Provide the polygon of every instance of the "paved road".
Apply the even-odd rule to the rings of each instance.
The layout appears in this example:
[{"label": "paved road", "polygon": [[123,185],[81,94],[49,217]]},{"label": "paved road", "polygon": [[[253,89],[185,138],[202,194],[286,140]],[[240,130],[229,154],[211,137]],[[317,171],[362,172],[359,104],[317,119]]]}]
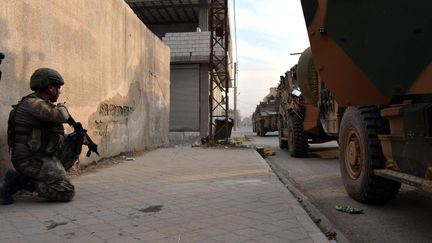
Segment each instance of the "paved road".
[{"label": "paved road", "polygon": [[[277,133],[271,133],[264,137],[258,137],[249,133],[253,143],[273,148],[277,155],[267,158],[269,163],[275,165],[282,170],[283,174],[292,182],[295,187],[301,191],[318,210],[328,218],[335,228],[342,232],[347,239],[352,242],[432,242],[432,194],[417,190],[404,185],[397,197],[389,203],[382,205],[367,205],[358,203],[347,196],[341,181],[339,169],[337,142],[332,142],[320,145],[311,145],[309,157],[301,159],[293,158],[289,155],[288,151],[279,149]],[[348,205],[364,209],[364,215],[352,215],[339,212],[334,209],[335,205]]]}]

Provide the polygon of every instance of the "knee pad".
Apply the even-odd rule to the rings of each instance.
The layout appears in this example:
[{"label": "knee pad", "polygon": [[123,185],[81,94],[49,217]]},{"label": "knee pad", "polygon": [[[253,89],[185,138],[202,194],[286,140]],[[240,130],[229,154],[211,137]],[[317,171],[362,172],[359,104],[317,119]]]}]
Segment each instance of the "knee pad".
[{"label": "knee pad", "polygon": [[75,194],[74,186],[66,179],[62,179],[64,180],[59,180],[47,183],[41,183],[38,188],[38,192],[40,196],[50,200],[53,201],[63,202],[67,202],[71,201]]}]

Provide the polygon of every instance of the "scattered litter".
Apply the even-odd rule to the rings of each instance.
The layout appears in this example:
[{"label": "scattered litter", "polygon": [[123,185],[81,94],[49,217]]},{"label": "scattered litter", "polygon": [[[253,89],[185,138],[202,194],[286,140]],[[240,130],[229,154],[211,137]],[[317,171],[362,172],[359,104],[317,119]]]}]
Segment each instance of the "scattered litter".
[{"label": "scattered litter", "polygon": [[142,209],[137,209],[140,211],[145,213],[149,213],[158,212],[162,210],[163,205],[153,205],[155,206],[150,206],[146,208]]},{"label": "scattered litter", "polygon": [[234,139],[234,143],[237,145],[242,145],[244,142],[244,137],[235,137]]},{"label": "scattered litter", "polygon": [[77,234],[74,232],[70,232],[65,234],[64,234],[68,240],[69,238],[70,240],[70,238],[75,236]]},{"label": "scattered litter", "polygon": [[[237,136],[229,137],[227,138],[229,139],[222,138],[218,138],[214,137],[215,140],[213,142],[216,144],[223,145],[231,147],[233,146],[238,147],[243,147],[244,145],[245,140],[247,140],[245,136],[243,135],[235,135]],[[198,141],[193,144],[192,147],[198,147],[202,145],[209,144],[209,136],[205,136],[207,137],[202,137],[198,143]],[[248,145],[249,148],[252,145]]]},{"label": "scattered litter", "polygon": [[203,144],[203,145],[208,143],[209,141],[209,137],[207,136],[202,138],[201,139],[201,144]]},{"label": "scattered litter", "polygon": [[265,158],[266,157],[275,155],[276,153],[270,148],[256,147],[256,151],[263,157]]},{"label": "scattered litter", "polygon": [[192,143],[192,147],[199,147],[203,144],[204,144],[206,143],[201,143],[197,141],[193,144]]},{"label": "scattered litter", "polygon": [[332,231],[328,231],[324,233],[326,237],[327,237],[329,241],[333,243],[336,239],[337,235],[337,233]]},{"label": "scattered litter", "polygon": [[276,154],[273,150],[269,148],[265,148],[264,151],[265,156],[272,156]]},{"label": "scattered litter", "polygon": [[126,157],[125,160],[128,161],[135,161],[135,158],[131,157]]},{"label": "scattered litter", "polygon": [[344,206],[336,205],[335,208],[337,211],[348,213],[351,214],[361,214],[363,213],[363,209],[361,209],[349,206]]},{"label": "scattered litter", "polygon": [[45,227],[47,228],[45,229],[50,230],[58,226],[65,225],[69,223],[67,222],[58,222],[51,220],[45,221],[45,222],[50,224]]}]

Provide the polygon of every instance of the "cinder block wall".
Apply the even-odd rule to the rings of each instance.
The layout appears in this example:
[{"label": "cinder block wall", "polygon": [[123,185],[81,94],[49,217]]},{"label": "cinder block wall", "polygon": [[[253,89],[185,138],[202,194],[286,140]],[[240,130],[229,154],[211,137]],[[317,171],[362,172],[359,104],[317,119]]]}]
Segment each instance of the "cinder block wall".
[{"label": "cinder block wall", "polygon": [[[201,63],[203,62],[208,63],[209,61],[210,45],[210,32],[206,31],[207,32],[200,32],[166,33],[165,37],[162,38],[165,43],[171,48],[171,63],[183,63],[187,62],[194,63],[192,62]],[[224,51],[219,45],[215,45],[215,55],[222,57],[225,55]]]},{"label": "cinder block wall", "polygon": [[[0,82],[0,169],[2,173],[9,164],[10,157],[8,153],[6,132],[8,115],[11,108],[21,97],[31,92],[29,88],[29,80],[33,71],[40,67],[50,67],[59,71],[65,80],[60,101],[65,101],[72,115],[88,129],[91,136],[99,146],[101,157],[109,157],[120,153],[167,145],[169,128],[169,102],[170,98],[169,67],[170,62],[169,49],[165,44],[148,30],[123,0],[61,0],[21,0],[17,1],[2,1],[0,11],[0,51],[5,53],[6,57],[0,67],[4,74]],[[94,155],[88,159],[82,156],[81,160],[85,163],[99,158]]]}]

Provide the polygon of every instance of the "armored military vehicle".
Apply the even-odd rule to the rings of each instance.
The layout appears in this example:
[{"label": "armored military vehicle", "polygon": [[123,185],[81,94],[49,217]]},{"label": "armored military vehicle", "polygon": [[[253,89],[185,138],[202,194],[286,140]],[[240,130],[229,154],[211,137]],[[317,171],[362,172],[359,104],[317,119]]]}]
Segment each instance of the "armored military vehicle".
[{"label": "armored military vehicle", "polygon": [[[319,77],[313,71],[309,74],[304,72],[311,63],[305,61],[305,56],[310,54],[310,49],[307,49],[302,55],[298,64],[294,66],[282,76],[280,76],[280,81],[277,88],[276,101],[276,106],[278,110],[279,147],[282,149],[288,149],[292,157],[303,157],[307,155],[309,144],[326,142],[337,139],[337,132],[333,133],[327,129],[328,119],[333,118],[335,113],[326,111],[333,110],[334,103],[326,102],[321,104],[318,102],[321,83],[318,79]],[[300,77],[302,81],[299,83]],[[305,89],[305,93],[301,92]]]},{"label": "armored military vehicle", "polygon": [[429,12],[432,8],[432,1],[419,0],[412,4],[402,1],[381,0],[350,1],[336,0],[321,1],[315,0],[301,0],[311,46],[311,55],[304,60],[312,64],[306,67],[306,74],[317,73],[324,89],[318,90],[311,80],[309,88],[300,88],[303,94],[309,92],[313,98],[322,104],[337,104],[337,110],[331,105],[319,106],[320,113],[331,114],[335,117],[329,120],[327,132],[338,135],[339,143],[341,175],[347,192],[352,198],[361,202],[372,203],[391,200],[398,192],[402,182],[432,192],[432,44],[432,16]]},{"label": "armored military vehicle", "polygon": [[271,87],[269,94],[256,106],[256,110],[252,115],[252,124],[253,132],[256,132],[257,136],[265,136],[267,132],[272,132],[278,130],[277,123],[277,115],[275,103],[275,95],[276,89]]}]

